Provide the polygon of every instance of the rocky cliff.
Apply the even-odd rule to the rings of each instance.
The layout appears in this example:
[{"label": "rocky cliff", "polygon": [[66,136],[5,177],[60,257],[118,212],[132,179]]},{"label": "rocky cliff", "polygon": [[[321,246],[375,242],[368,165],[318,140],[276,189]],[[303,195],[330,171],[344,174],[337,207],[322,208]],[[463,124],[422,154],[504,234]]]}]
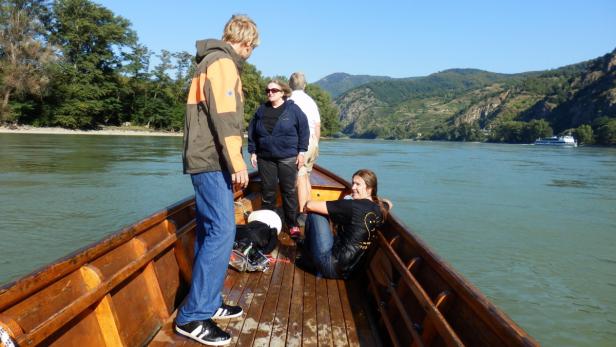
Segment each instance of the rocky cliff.
[{"label": "rocky cliff", "polygon": [[340,110],[340,121],[343,133],[353,137],[410,138],[424,138],[439,129],[470,125],[488,131],[497,125],[510,120],[529,121],[535,119],[545,119],[557,133],[583,124],[589,124],[598,117],[616,117],[616,50],[600,58],[551,70],[508,75],[469,69],[448,70],[421,78],[380,80],[367,83],[344,92],[335,101]]}]

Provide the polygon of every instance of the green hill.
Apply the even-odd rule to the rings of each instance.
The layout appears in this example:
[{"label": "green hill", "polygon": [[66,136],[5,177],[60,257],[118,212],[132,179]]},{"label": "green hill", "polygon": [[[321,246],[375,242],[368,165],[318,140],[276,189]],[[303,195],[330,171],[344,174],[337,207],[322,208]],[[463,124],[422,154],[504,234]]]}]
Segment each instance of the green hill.
[{"label": "green hill", "polygon": [[[408,79],[390,79],[368,82],[344,92],[335,101],[340,110],[340,120],[343,133],[352,137],[398,139],[404,138],[423,139],[473,140],[490,138],[495,129],[511,122],[526,122],[543,120],[557,133],[586,124],[591,124],[601,117],[616,118],[616,87],[615,82],[616,60],[615,51],[597,59],[552,70],[512,74],[502,74],[472,69],[455,69],[443,71],[424,77]],[[469,138],[463,134],[471,129],[477,134],[476,138]]]},{"label": "green hill", "polygon": [[333,99],[346,91],[363,84],[375,81],[386,80],[391,79],[391,77],[383,76],[355,75],[351,75],[346,73],[334,73],[323,78],[314,83],[331,94]]}]

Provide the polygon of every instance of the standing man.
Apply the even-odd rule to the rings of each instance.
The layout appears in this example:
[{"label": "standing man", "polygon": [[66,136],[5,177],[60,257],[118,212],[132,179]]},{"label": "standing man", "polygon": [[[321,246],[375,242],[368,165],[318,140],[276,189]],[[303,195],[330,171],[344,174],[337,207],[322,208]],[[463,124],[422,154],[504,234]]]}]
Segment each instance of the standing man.
[{"label": "standing man", "polygon": [[195,191],[196,209],[196,225],[195,254],[190,291],[178,313],[175,328],[176,332],[204,344],[217,346],[228,344],[231,339],[230,335],[218,327],[212,318],[221,319],[240,317],[243,312],[241,307],[228,305],[223,302],[221,293],[235,235],[233,186],[244,188],[248,186],[248,171],[242,155],[243,125],[244,116],[242,86],[240,72],[243,63],[259,43],[259,36],[256,25],[248,16],[234,15],[225,25],[222,40],[211,39],[197,41],[196,69],[189,92],[185,117],[183,163],[185,173],[190,174]]},{"label": "standing man", "polygon": [[311,186],[309,176],[313,166],[318,156],[319,150],[320,126],[320,114],[316,103],[309,95],[305,93],[306,81],[303,72],[294,72],[289,79],[289,85],[293,91],[290,99],[294,101],[306,115],[310,131],[309,144],[308,149],[305,155],[305,161],[303,166],[299,168],[297,183],[298,200],[300,212],[302,211],[307,201],[311,199]]}]

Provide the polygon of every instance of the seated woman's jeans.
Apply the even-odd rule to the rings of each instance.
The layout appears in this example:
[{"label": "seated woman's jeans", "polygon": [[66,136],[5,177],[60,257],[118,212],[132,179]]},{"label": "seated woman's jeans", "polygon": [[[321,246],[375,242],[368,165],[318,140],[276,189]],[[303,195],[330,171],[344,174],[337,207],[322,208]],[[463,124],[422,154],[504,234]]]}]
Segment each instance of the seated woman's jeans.
[{"label": "seated woman's jeans", "polygon": [[328,278],[337,278],[339,277],[336,271],[336,261],[332,254],[332,249],[334,242],[334,237],[330,227],[328,218],[319,214],[309,213],[305,225],[305,240],[306,252],[304,254],[316,269],[316,275]]}]

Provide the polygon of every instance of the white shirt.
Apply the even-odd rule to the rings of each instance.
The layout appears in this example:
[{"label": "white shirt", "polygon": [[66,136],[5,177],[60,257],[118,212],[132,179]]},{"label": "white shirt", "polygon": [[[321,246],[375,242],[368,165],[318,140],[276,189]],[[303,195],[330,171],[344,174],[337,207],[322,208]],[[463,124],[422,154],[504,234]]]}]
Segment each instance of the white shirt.
[{"label": "white shirt", "polygon": [[294,103],[298,105],[302,111],[306,114],[310,131],[310,137],[314,136],[315,132],[315,126],[320,123],[320,116],[317,104],[315,102],[311,97],[302,90],[294,90],[289,98],[289,99],[294,101]]}]

